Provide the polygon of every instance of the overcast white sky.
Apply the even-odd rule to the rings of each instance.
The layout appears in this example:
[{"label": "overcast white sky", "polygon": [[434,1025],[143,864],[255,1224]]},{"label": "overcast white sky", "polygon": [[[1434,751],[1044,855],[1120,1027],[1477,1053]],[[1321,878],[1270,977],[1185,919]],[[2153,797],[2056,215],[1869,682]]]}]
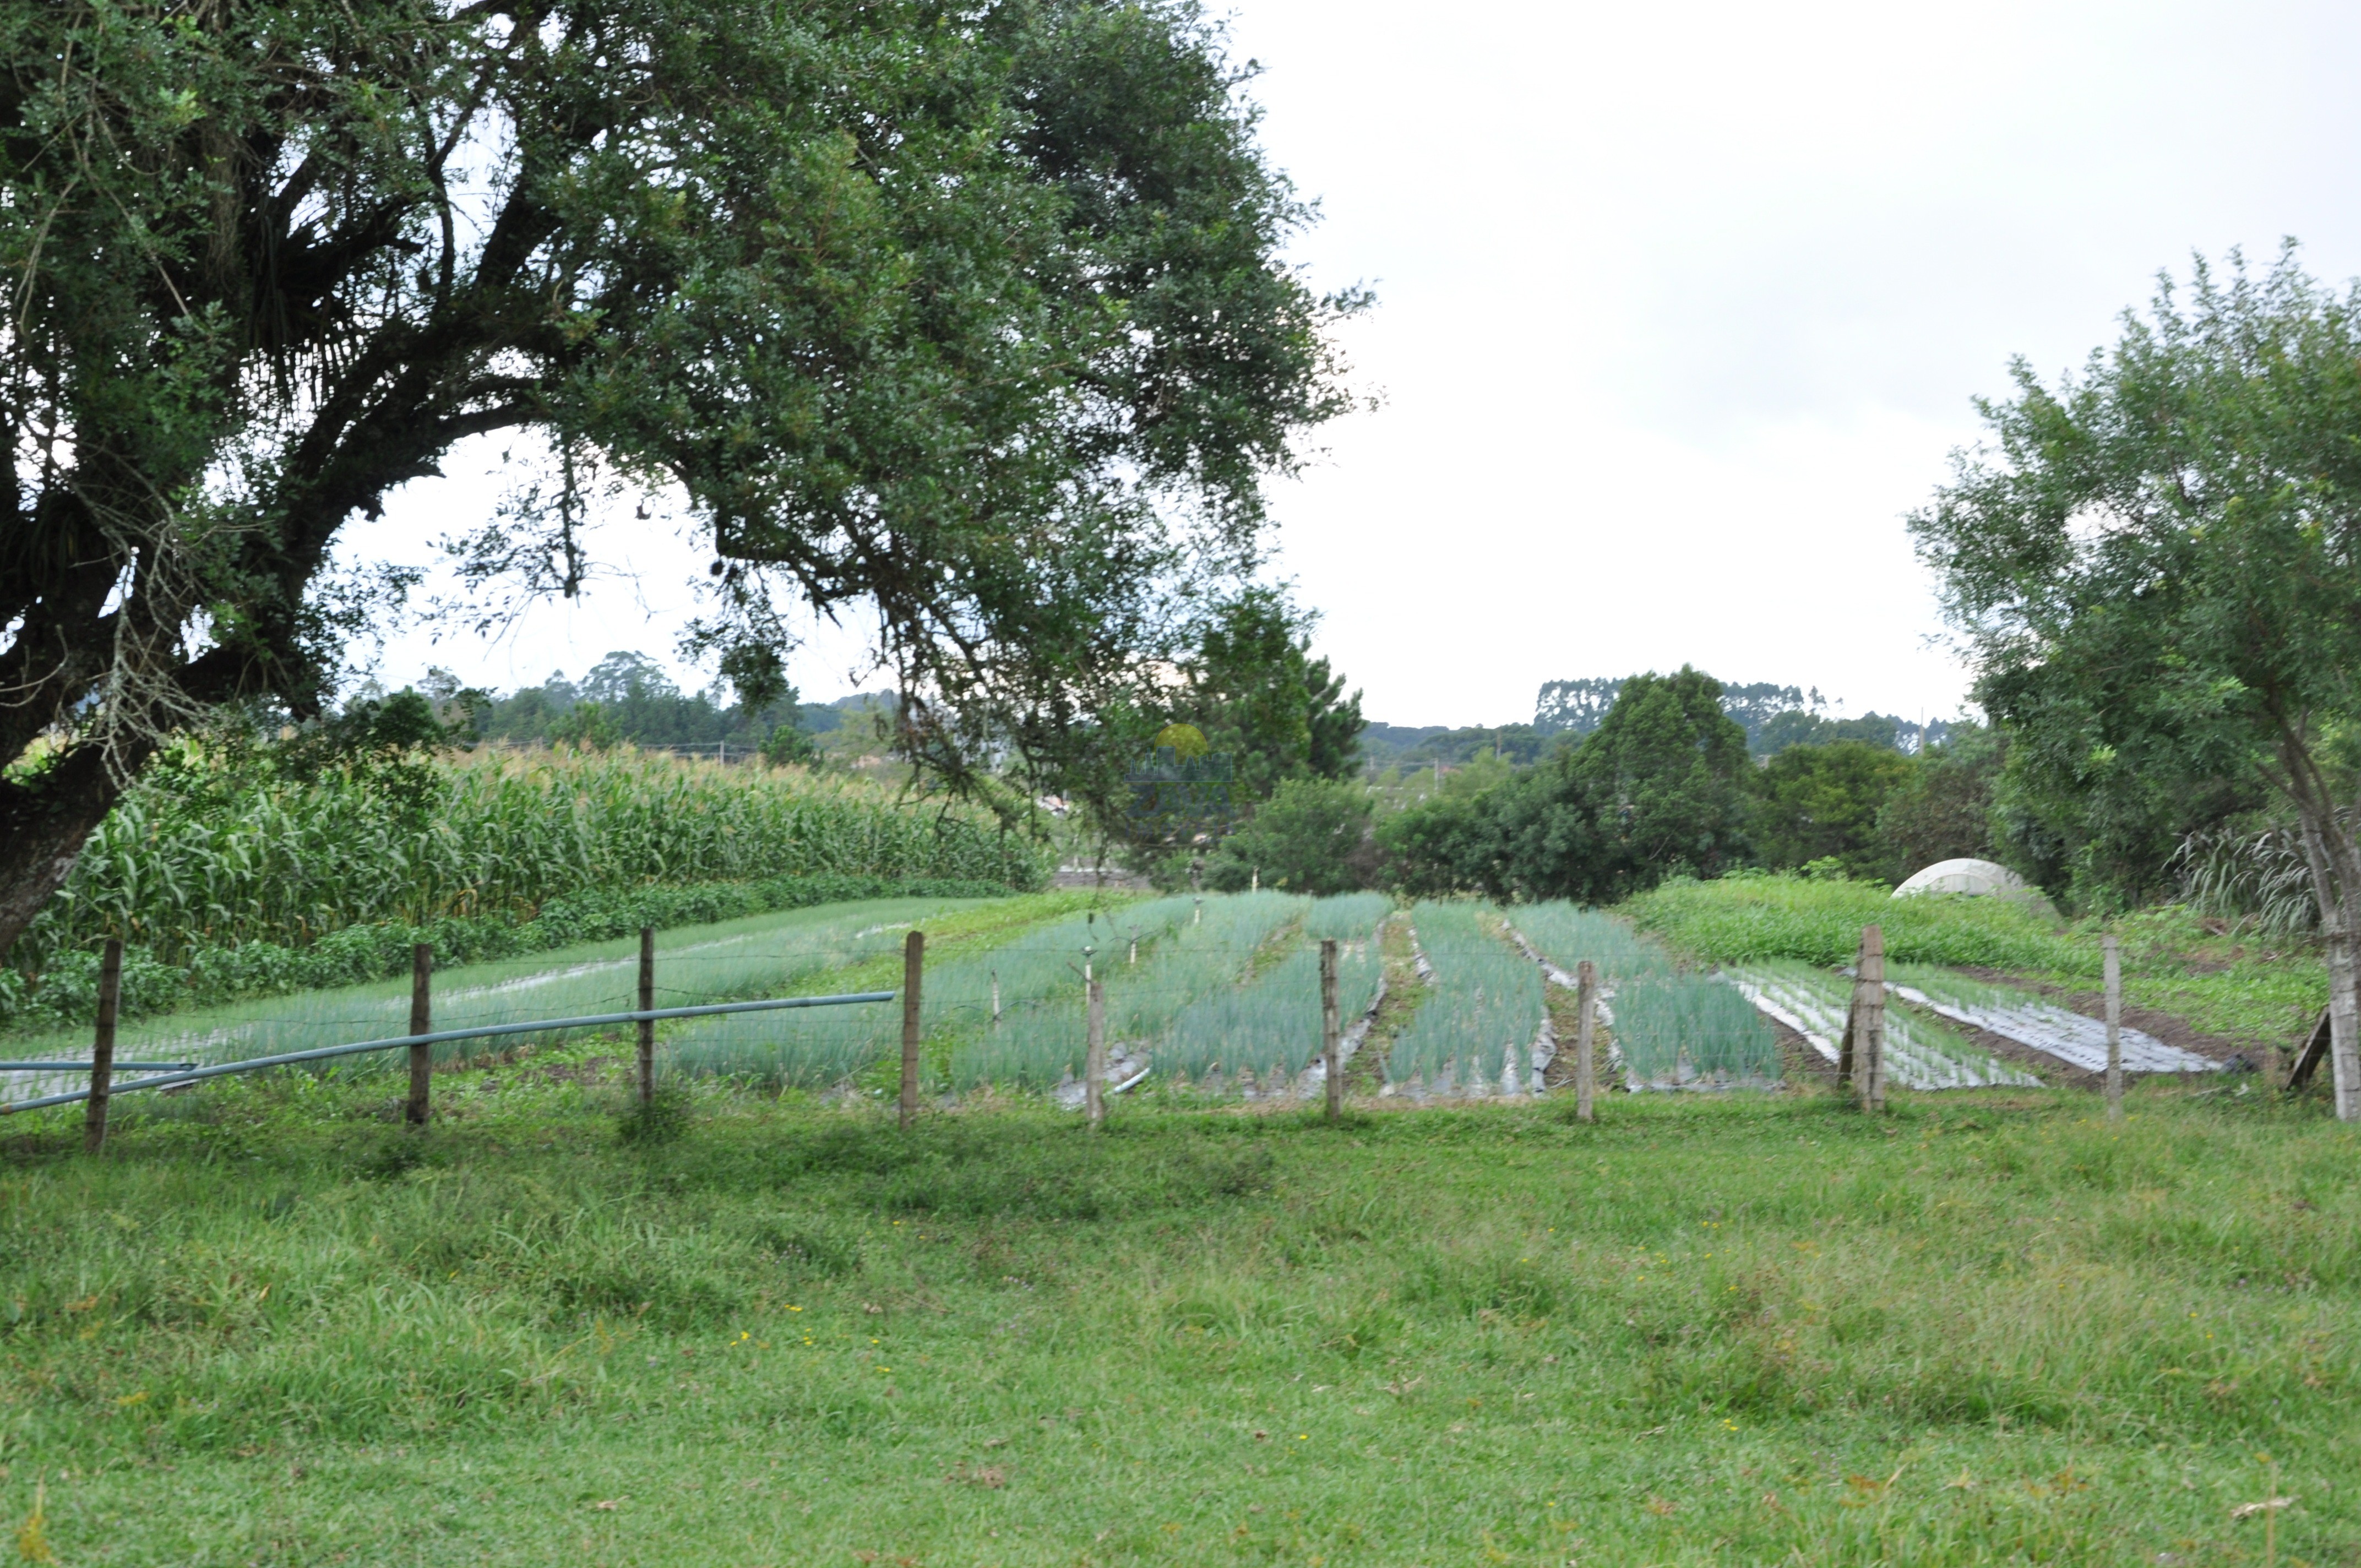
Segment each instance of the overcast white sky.
[{"label": "overcast white sky", "polygon": [[[1344,338],[1359,382],[1384,404],[1328,431],[1321,466],[1275,494],[1284,571],[1326,616],[1319,642],[1387,722],[1495,724],[1529,718],[1541,681],[1696,663],[1728,680],[1784,680],[1905,718],[1957,712],[1964,686],[1902,523],[1977,431],[1971,399],[2001,392],[2012,353],[2053,376],[2114,336],[2115,314],[2149,298],[2156,271],[2240,246],[2263,263],[2292,234],[2316,275],[2360,274],[2361,6],[2319,0],[1940,5],[1515,4],[1441,7],[1372,0],[1244,0],[1231,15],[1235,52],[1261,62],[1266,146],[1325,214],[1295,252],[1319,286],[1369,281],[1380,303]],[[649,546],[582,605],[534,613],[497,647],[405,636],[383,668],[398,683],[433,661],[504,688],[631,646],[668,660],[695,556]],[[455,455],[448,480],[417,485],[357,543],[423,563],[424,540],[479,515],[494,451]],[[848,691],[856,640],[820,635],[794,673],[811,699]]]}]

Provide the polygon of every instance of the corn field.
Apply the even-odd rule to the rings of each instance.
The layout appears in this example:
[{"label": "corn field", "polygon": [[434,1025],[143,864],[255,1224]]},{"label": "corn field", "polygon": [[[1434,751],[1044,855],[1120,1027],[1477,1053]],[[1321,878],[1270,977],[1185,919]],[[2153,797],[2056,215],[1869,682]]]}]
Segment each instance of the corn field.
[{"label": "corn field", "polygon": [[782,770],[758,773],[641,754],[486,753],[429,764],[423,798],[408,797],[369,769],[333,771],[305,782],[237,778],[191,747],[176,759],[174,785],[138,788],[93,834],[67,883],[8,955],[11,966],[30,973],[55,953],[116,934],[170,963],[197,948],[262,940],[297,947],[351,925],[506,915],[530,920],[544,901],[596,890],[783,875],[843,874],[969,879],[1031,888],[1044,880],[1045,860],[1035,846],[968,815],[902,803],[879,786]]}]

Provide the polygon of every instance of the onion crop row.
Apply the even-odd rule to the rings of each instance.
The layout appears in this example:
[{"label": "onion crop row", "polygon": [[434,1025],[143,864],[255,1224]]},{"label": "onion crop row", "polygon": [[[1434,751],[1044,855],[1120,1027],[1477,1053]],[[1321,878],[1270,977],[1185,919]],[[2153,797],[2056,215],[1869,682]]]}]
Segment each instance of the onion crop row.
[{"label": "onion crop row", "polygon": [[[1110,1042],[1153,1041],[1191,999],[1211,989],[1234,985],[1272,934],[1300,918],[1308,901],[1274,892],[1245,895],[1166,898],[1051,923],[988,950],[954,956],[928,968],[922,997],[922,1028],[929,1039],[950,1037],[950,1080],[962,1091],[988,1083],[1044,1089],[1082,1069],[1086,1040],[1084,970],[1105,982]],[[733,1075],[812,1088],[832,1085],[863,1070],[898,1043],[899,1021],[861,1008],[723,1017],[699,1021],[675,1041],[671,1058],[680,1071]]]},{"label": "onion crop row", "polygon": [[1612,1009],[1611,1039],[1634,1088],[1775,1083],[1782,1075],[1774,1033],[1754,1006],[1728,983],[1679,967],[1661,945],[1641,936],[1620,918],[1560,902],[1518,907],[1514,923],[1538,950],[1562,970],[1573,970],[1585,959],[1596,964]]},{"label": "onion crop row", "polygon": [[[2104,1024],[2015,988],[1992,985],[1948,970],[1924,966],[1898,964],[1888,969],[1889,992],[1969,1027],[1984,1029],[2086,1071],[2102,1072],[2107,1064]],[[2222,1064],[2158,1039],[2143,1031],[2124,1025],[2118,1034],[2125,1069],[2136,1072],[2198,1072],[2220,1070]]]},{"label": "onion crop row", "polygon": [[1373,1006],[1383,972],[1375,929],[1390,910],[1389,899],[1365,893],[1319,900],[1304,916],[1303,937],[1281,960],[1242,986],[1219,988],[1192,1001],[1180,1012],[1153,1052],[1157,1071],[1164,1080],[1201,1084],[1216,1076],[1249,1072],[1262,1088],[1292,1079],[1315,1058],[1323,1045],[1319,940],[1334,939],[1339,942],[1338,987],[1340,1025],[1345,1025]]},{"label": "onion crop row", "polygon": [[1530,1051],[1543,1016],[1543,972],[1487,923],[1499,918],[1489,905],[1453,902],[1424,902],[1415,906],[1412,916],[1420,944],[1434,970],[1437,983],[1411,1023],[1394,1040],[1386,1063],[1389,1079],[1440,1091],[1455,1086],[1463,1091],[1493,1092],[1504,1088],[1507,1066],[1513,1060],[1519,1085],[1526,1080]]},{"label": "onion crop row", "polygon": [[[1143,928],[1139,962],[1130,962],[1127,938],[1116,951],[1103,948],[1096,973],[1106,981],[1107,1035],[1111,1049],[1119,1045],[1153,1049],[1183,1009],[1199,996],[1234,987],[1248,973],[1273,937],[1301,920],[1308,902],[1301,897],[1268,892],[1203,899],[1202,908],[1189,897],[1162,900],[1118,912],[1117,927]],[[952,1052],[952,1082],[963,1090],[989,1083],[1032,1089],[1047,1088],[1084,1069],[1087,1018],[1079,981],[1058,986],[1013,1017],[1005,1012],[999,1023],[965,1033]]]}]

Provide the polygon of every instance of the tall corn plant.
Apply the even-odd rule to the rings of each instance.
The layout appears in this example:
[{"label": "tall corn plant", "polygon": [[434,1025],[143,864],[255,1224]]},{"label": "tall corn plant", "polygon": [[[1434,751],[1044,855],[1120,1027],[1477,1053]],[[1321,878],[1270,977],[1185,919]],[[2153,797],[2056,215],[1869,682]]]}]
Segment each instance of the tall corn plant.
[{"label": "tall corn plant", "polygon": [[265,940],[297,946],[349,925],[503,914],[528,920],[550,899],[645,884],[829,873],[965,879],[1035,886],[1043,875],[1038,851],[973,815],[914,808],[863,783],[684,762],[659,754],[490,753],[434,763],[423,809],[403,799],[368,769],[333,770],[309,781],[239,778],[192,748],[183,768],[216,770],[221,787],[191,795],[143,788],[126,797],[91,837],[72,873],[9,956],[17,966],[35,970],[54,952],[117,934],[172,962],[199,946]]}]

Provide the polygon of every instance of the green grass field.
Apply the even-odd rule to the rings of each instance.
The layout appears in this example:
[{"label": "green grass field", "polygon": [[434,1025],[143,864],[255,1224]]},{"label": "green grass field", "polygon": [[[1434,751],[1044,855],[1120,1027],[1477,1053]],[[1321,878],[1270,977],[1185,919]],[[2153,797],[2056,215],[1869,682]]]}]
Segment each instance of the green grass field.
[{"label": "green grass field", "polygon": [[2145,1086],[2118,1130],[2077,1094],[1985,1091],[1913,1098],[1874,1121],[1817,1095],[1608,1097],[1595,1127],[1554,1103],[1361,1113],[1335,1131],[1299,1116],[1125,1102],[1096,1139],[1068,1116],[990,1097],[901,1135],[878,1113],[693,1083],[680,1116],[628,1124],[606,1046],[581,1041],[436,1080],[445,1116],[422,1138],[391,1124],[392,1081],[231,1080],[131,1113],[104,1158],[82,1158],[65,1116],[6,1124],[0,1212],[0,1524],[20,1532],[44,1491],[38,1538],[62,1564],[2075,1563],[2261,1563],[2276,1466],[2275,1554],[2289,1564],[2361,1562],[2361,1216],[2353,1138],[2311,1105]]}]

